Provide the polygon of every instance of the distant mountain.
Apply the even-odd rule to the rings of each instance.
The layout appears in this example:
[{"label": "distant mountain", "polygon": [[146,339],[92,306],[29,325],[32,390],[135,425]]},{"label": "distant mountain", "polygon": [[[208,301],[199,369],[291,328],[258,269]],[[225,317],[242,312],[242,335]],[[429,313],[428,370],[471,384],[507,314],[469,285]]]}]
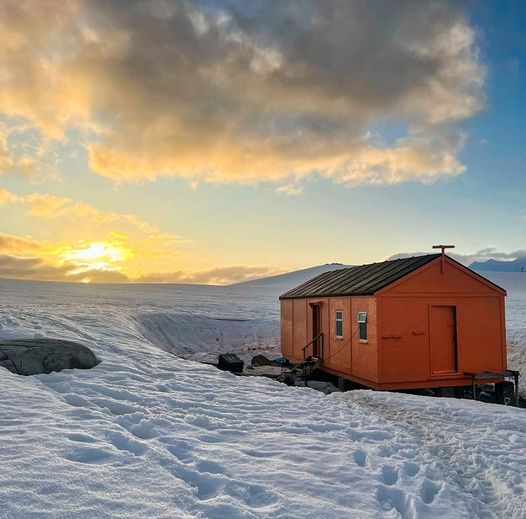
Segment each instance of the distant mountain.
[{"label": "distant mountain", "polygon": [[476,261],[470,264],[469,267],[474,270],[482,271],[505,272],[517,272],[526,271],[526,256],[522,256],[512,261],[505,261],[495,260],[491,259],[486,261]]},{"label": "distant mountain", "polygon": [[259,287],[275,289],[275,290],[285,292],[295,287],[324,272],[336,270],[350,266],[338,263],[331,263],[329,264],[321,265],[308,268],[283,274],[238,283],[230,286],[241,287],[249,287],[254,288]]}]

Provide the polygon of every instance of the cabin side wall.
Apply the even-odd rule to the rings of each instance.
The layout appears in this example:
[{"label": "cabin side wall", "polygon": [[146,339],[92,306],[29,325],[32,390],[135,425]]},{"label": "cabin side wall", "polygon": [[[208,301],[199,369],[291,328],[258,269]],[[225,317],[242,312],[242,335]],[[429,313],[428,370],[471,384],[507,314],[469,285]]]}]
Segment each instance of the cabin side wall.
[{"label": "cabin side wall", "polygon": [[[383,384],[411,383],[418,388],[418,382],[426,382],[422,386],[441,385],[442,381],[466,383],[463,372],[502,371],[506,369],[506,344],[504,314],[504,294],[445,259],[443,266],[440,260],[417,272],[381,293],[378,297],[379,310],[381,314],[380,331],[380,359],[379,382]],[[445,354],[437,344],[436,333],[431,325],[432,313],[438,309],[449,309],[455,317],[456,331],[456,372],[443,373],[437,370],[437,358]]]},{"label": "cabin side wall", "polygon": [[[297,362],[303,359],[303,347],[313,339],[312,305],[316,304],[320,305],[321,313],[321,331],[324,335],[323,368],[327,371],[345,377],[353,376],[366,381],[376,382],[378,378],[378,352],[377,309],[376,300],[372,295],[361,297],[336,297],[281,300],[281,350],[284,357]],[[367,312],[367,341],[360,341],[359,337],[358,312]],[[343,312],[343,333],[341,337],[336,336],[336,312]],[[310,347],[306,354],[313,354]]]}]

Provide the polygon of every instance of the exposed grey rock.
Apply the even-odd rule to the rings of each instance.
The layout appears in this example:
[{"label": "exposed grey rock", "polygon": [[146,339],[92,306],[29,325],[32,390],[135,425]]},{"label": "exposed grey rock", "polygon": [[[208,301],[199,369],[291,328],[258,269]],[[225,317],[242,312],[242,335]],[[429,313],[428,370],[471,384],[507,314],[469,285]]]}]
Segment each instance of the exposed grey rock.
[{"label": "exposed grey rock", "polygon": [[56,339],[41,338],[37,339],[0,340],[0,365],[14,373],[22,375],[33,375],[74,368],[87,369],[97,366],[98,362],[93,352],[87,347],[81,344],[66,340]]},{"label": "exposed grey rock", "polygon": [[258,354],[252,358],[251,363],[252,366],[270,366],[272,363],[272,361],[263,355],[262,354]]}]

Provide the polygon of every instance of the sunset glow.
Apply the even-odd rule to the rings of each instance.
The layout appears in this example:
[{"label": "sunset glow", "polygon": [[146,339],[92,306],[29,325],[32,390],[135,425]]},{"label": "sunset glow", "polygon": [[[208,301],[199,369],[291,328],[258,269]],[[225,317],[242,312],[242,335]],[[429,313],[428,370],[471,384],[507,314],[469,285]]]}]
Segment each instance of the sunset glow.
[{"label": "sunset glow", "polygon": [[62,260],[66,261],[78,266],[81,269],[105,269],[114,268],[133,255],[130,250],[118,247],[106,242],[95,242],[84,248],[62,251],[61,256]]}]

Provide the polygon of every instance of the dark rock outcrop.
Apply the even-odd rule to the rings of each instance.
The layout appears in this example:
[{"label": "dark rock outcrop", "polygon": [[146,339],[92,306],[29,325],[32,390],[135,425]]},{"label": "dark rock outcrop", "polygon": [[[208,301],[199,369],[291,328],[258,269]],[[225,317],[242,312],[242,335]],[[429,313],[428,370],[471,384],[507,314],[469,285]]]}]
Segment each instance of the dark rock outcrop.
[{"label": "dark rock outcrop", "polygon": [[272,361],[263,355],[262,354],[258,354],[252,358],[251,363],[252,366],[269,366],[273,364]]},{"label": "dark rock outcrop", "polygon": [[38,339],[0,340],[0,366],[4,367],[14,373],[22,375],[33,375],[74,368],[87,369],[97,366],[98,362],[94,354],[88,347],[72,341],[57,339],[40,338]]}]

